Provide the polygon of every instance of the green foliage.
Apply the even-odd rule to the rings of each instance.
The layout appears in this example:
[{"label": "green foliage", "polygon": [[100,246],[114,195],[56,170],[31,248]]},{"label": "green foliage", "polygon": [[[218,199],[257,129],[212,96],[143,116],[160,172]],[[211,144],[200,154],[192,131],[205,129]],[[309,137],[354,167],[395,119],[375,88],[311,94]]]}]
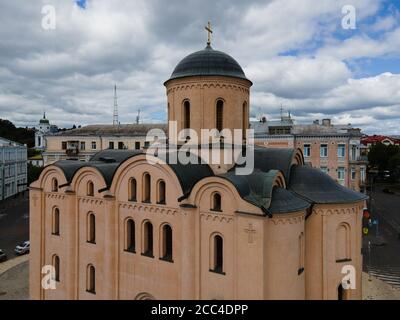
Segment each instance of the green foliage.
[{"label": "green foliage", "polygon": [[41,153],[40,151],[33,148],[30,148],[27,150],[28,154],[28,158],[30,158],[37,155],[40,155]]},{"label": "green foliage", "polygon": [[368,155],[369,165],[376,168],[380,171],[388,170],[395,176],[400,176],[400,146],[390,145],[387,146],[381,143],[378,143],[371,147]]},{"label": "green foliage", "polygon": [[44,168],[42,167],[38,167],[31,165],[33,164],[28,163],[27,169],[28,175],[28,185],[30,185],[30,184],[38,179],[40,175]]},{"label": "green foliage", "polygon": [[1,137],[23,144],[25,144],[30,148],[34,147],[34,136],[35,132],[34,129],[26,128],[16,128],[14,124],[11,122],[7,120],[0,119],[0,137]]}]

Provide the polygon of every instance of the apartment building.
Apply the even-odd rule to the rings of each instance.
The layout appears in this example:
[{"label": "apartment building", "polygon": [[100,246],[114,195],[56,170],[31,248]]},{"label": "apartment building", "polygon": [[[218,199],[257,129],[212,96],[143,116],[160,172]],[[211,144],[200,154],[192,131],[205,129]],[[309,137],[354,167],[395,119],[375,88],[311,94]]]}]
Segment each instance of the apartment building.
[{"label": "apartment building", "polygon": [[362,134],[360,129],[354,128],[349,124],[345,125],[336,125],[332,124],[330,119],[317,120],[310,124],[296,125],[290,115],[287,115],[278,120],[269,121],[263,118],[259,121],[254,121],[250,123],[255,132],[255,143],[261,146],[279,148],[298,148],[302,150],[305,158],[305,163],[313,167],[318,168],[329,175],[340,184],[354,190],[359,191],[363,189],[366,177],[367,157],[362,156],[360,152],[362,148],[361,142]]},{"label": "apartment building", "polygon": [[27,188],[27,146],[0,137],[0,201],[26,190]]},{"label": "apartment building", "polygon": [[46,150],[42,153],[44,165],[49,165],[59,160],[74,159],[74,160],[89,161],[94,154],[102,150],[108,149],[131,150],[139,150],[144,148],[150,143],[146,139],[147,133],[152,129],[157,128],[167,132],[167,124],[122,124],[118,125],[90,125],[75,129],[44,136],[46,143]]}]

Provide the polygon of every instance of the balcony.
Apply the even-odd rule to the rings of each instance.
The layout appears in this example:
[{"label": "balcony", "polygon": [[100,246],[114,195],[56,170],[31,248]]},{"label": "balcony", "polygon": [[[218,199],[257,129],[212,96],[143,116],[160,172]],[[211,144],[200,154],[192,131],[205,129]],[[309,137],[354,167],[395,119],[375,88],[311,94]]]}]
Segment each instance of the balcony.
[{"label": "balcony", "polygon": [[66,151],[66,155],[70,157],[78,156],[79,152],[79,149],[76,147],[72,147],[74,148],[67,148]]},{"label": "balcony", "polygon": [[362,156],[357,156],[355,160],[350,158],[349,162],[352,163],[358,163],[367,164],[368,162],[368,156],[364,155]]}]

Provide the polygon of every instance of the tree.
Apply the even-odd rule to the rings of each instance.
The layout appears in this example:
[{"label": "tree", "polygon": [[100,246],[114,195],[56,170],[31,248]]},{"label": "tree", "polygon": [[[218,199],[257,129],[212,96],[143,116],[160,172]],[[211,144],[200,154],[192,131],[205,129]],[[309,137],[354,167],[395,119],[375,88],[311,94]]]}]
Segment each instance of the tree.
[{"label": "tree", "polygon": [[388,158],[386,145],[383,144],[379,142],[371,147],[369,152],[368,155],[368,160],[371,167],[377,167],[380,171],[385,170],[386,170]]},{"label": "tree", "polygon": [[29,147],[34,147],[34,139],[35,131],[34,129],[24,128],[16,128],[15,125],[11,122],[7,120],[0,119],[0,137],[14,141],[22,144],[26,144]]},{"label": "tree", "polygon": [[28,177],[28,185],[30,185],[30,184],[38,179],[40,175],[44,168],[42,167],[33,166],[32,164],[28,163],[27,167]]}]

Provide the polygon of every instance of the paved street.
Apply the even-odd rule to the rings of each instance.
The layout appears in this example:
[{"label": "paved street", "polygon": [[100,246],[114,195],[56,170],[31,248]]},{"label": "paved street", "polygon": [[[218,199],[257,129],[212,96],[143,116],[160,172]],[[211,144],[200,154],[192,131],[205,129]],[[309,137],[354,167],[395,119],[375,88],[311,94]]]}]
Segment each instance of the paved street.
[{"label": "paved street", "polygon": [[14,249],[17,244],[26,240],[29,240],[29,204],[28,193],[26,190],[25,195],[20,194],[16,198],[8,199],[0,203],[0,249],[3,249],[6,253],[9,259],[11,259],[15,257]]},{"label": "paved street", "polygon": [[[364,263],[363,267],[364,271],[369,272],[373,275],[397,288],[400,288],[400,199],[400,195],[394,195],[383,193],[382,190],[385,186],[381,185],[377,185],[372,193],[372,219],[378,219],[378,225],[373,225],[368,236],[364,236],[363,241],[363,245]],[[368,247],[369,240],[371,243],[370,251]]]}]

